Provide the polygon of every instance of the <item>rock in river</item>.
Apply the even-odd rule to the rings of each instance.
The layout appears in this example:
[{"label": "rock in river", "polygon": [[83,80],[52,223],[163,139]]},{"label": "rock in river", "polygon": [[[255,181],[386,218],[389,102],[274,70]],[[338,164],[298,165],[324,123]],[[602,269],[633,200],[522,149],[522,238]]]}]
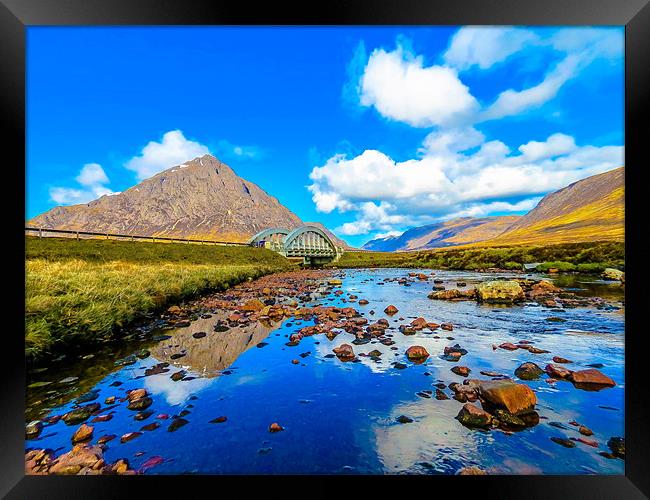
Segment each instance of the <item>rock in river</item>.
[{"label": "rock in river", "polygon": [[625,439],[621,437],[613,437],[608,440],[607,446],[611,449],[613,455],[620,458],[625,459]]},{"label": "rock in river", "polygon": [[455,366],[451,368],[451,371],[457,375],[464,377],[467,377],[471,371],[469,367],[463,366]]},{"label": "rock in river", "polygon": [[612,379],[596,369],[592,368],[584,370],[576,371],[572,372],[569,378],[578,388],[582,388],[584,386],[591,386],[589,385],[604,387],[613,387],[617,384]]},{"label": "rock in river", "polygon": [[334,348],[333,351],[339,359],[343,360],[347,360],[352,359],[355,357],[352,346],[348,344],[341,344],[338,348]]},{"label": "rock in river", "polygon": [[135,410],[140,411],[145,409],[149,407],[154,401],[149,397],[142,397],[142,398],[131,400],[127,406],[128,410]]},{"label": "rock in river", "polygon": [[603,279],[619,281],[624,282],[625,280],[625,274],[624,272],[614,268],[606,268],[601,275]]},{"label": "rock in river", "polygon": [[268,430],[272,433],[276,433],[284,430],[284,428],[277,423],[276,424],[275,422],[270,425]]},{"label": "rock in river", "polygon": [[466,403],[461,409],[456,418],[462,424],[469,427],[488,427],[492,421],[492,417],[490,414],[471,403]]},{"label": "rock in river", "polygon": [[486,405],[504,409],[513,415],[517,415],[529,412],[533,410],[537,401],[535,394],[527,385],[515,383],[511,381],[503,380],[494,380],[492,381],[480,381],[478,384],[478,392],[482,402]]},{"label": "rock in river", "polygon": [[570,377],[572,371],[562,366],[555,364],[548,364],[545,368],[546,373],[551,377],[559,379],[566,379]]},{"label": "rock in river", "polygon": [[398,310],[394,305],[390,305],[385,308],[384,313],[390,316],[391,316],[397,313],[398,311]]},{"label": "rock in river", "polygon": [[525,380],[534,380],[540,377],[544,372],[539,366],[534,363],[530,362],[525,362],[518,367],[514,372],[516,376],[520,379]]},{"label": "rock in river", "polygon": [[27,423],[25,431],[26,439],[36,439],[40,434],[43,428],[42,421],[37,420]]},{"label": "rock in river", "polygon": [[422,346],[415,345],[408,348],[406,352],[406,355],[410,361],[421,361],[427,358],[429,355],[428,351]]},{"label": "rock in river", "polygon": [[474,466],[469,466],[471,467],[465,467],[461,469],[457,472],[457,475],[488,475],[487,472],[486,472],[478,467]]},{"label": "rock in river", "polygon": [[181,427],[189,423],[186,419],[182,418],[178,417],[180,418],[175,418],[169,426],[167,430],[170,432],[173,432],[177,430]]},{"label": "rock in river", "polygon": [[72,443],[74,444],[90,440],[92,438],[94,429],[93,427],[86,424],[82,424],[74,433],[72,437]]},{"label": "rock in river", "polygon": [[476,297],[479,302],[494,303],[503,303],[508,304],[525,300],[525,295],[521,286],[517,281],[507,280],[496,280],[480,283],[476,287]]}]

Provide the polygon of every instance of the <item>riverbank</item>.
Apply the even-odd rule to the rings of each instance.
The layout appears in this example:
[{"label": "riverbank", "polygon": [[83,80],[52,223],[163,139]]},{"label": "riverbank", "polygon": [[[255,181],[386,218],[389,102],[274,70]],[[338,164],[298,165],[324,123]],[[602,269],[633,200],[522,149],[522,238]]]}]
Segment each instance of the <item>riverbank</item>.
[{"label": "riverbank", "polygon": [[211,291],[223,290],[247,280],[293,268],[291,263],[276,253],[262,248],[98,240],[73,240],[62,238],[44,238],[26,237],[26,288],[25,347],[28,362],[43,360],[69,349],[98,343],[118,337],[121,328],[143,315],[162,309],[167,305]]},{"label": "riverbank", "polygon": [[522,270],[523,264],[540,263],[538,271],[546,271],[554,268],[560,271],[596,273],[601,273],[607,268],[625,269],[625,247],[623,242],[595,242],[548,245],[544,246],[538,245],[476,248],[470,247],[439,248],[430,250],[403,252],[356,252],[352,251],[344,253],[341,259],[331,265],[342,268],[378,267],[382,268],[395,267],[464,270],[485,270],[489,269],[510,270]]}]

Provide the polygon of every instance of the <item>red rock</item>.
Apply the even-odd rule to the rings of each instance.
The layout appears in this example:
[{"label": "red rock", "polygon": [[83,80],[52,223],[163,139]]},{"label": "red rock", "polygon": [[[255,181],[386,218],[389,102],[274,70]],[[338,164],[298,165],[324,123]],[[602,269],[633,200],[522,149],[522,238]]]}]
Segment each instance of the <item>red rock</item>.
[{"label": "red rock", "polygon": [[113,416],[112,414],[106,414],[104,415],[99,415],[95,417],[90,421],[94,423],[99,422],[105,422],[111,420]]},{"label": "red rock", "polygon": [[264,308],[264,303],[257,299],[253,299],[248,301],[240,308],[240,309],[247,312],[255,312],[259,311]]},{"label": "red rock", "polygon": [[294,359],[290,362],[295,365],[301,364],[300,363],[300,361],[298,359]]},{"label": "red rock", "polygon": [[284,430],[284,428],[277,423],[272,423],[269,427],[269,432],[274,433],[279,432]]},{"label": "red rock", "polygon": [[519,349],[520,346],[507,342],[505,343],[503,343],[498,346],[499,348],[512,351]]},{"label": "red rock", "polygon": [[572,361],[565,358],[563,358],[559,356],[554,356],[553,359],[554,363],[564,363],[564,364],[568,363],[572,363]]},{"label": "red rock", "polygon": [[129,391],[127,395],[127,399],[130,401],[133,401],[144,397],[148,395],[146,389],[140,388],[142,389],[137,389]]},{"label": "red rock", "polygon": [[338,348],[334,348],[333,351],[339,359],[351,359],[355,357],[354,352],[351,345],[347,344],[341,344]]},{"label": "red rock", "polygon": [[97,445],[93,446],[77,444],[69,452],[58,457],[49,470],[49,473],[54,474],[70,475],[77,474],[83,470],[87,471],[96,470],[104,466],[103,453],[101,447]]},{"label": "red rock", "polygon": [[426,359],[429,355],[428,351],[422,346],[415,345],[410,347],[406,351],[406,356],[411,360],[419,360]]},{"label": "red rock", "polygon": [[358,301],[358,304],[361,305],[365,305],[369,304],[369,301],[365,299],[362,299]]},{"label": "red rock", "polygon": [[453,331],[453,325],[450,323],[443,323],[439,326],[444,330],[449,331]]},{"label": "red rock", "polygon": [[576,441],[595,448],[599,447],[599,446],[598,442],[594,440],[588,439],[581,437],[577,437],[579,438],[572,438]]},{"label": "red rock", "polygon": [[456,417],[462,424],[471,427],[488,427],[492,420],[492,416],[490,414],[471,403],[466,403],[462,408]]},{"label": "red rock", "polygon": [[417,330],[421,330],[426,327],[427,323],[427,322],[424,318],[420,317],[416,319],[414,319],[411,323],[411,327],[412,327]]},{"label": "red rock", "polygon": [[398,311],[398,310],[394,305],[390,305],[385,308],[384,313],[391,316],[397,313]]},{"label": "red rock", "polygon": [[74,444],[86,441],[89,441],[92,437],[94,428],[83,423],[75,432],[72,437],[72,443]]},{"label": "red rock", "polygon": [[457,473],[457,475],[488,475],[487,472],[486,472],[478,467],[474,466],[469,466],[471,467],[467,467],[460,469]]},{"label": "red rock", "polygon": [[478,386],[479,395],[483,403],[496,407],[505,409],[510,413],[514,415],[525,413],[533,410],[537,401],[535,393],[527,385],[505,380],[499,380],[497,381],[479,381]]},{"label": "red rock", "polygon": [[611,387],[617,386],[616,384],[612,379],[596,369],[593,368],[584,370],[572,372],[570,378],[575,384],[596,385]]},{"label": "red rock", "polygon": [[582,424],[579,428],[579,431],[582,435],[589,436],[593,435],[593,431],[587,427],[583,425]]},{"label": "red rock", "polygon": [[546,373],[551,377],[561,379],[565,379],[569,378],[572,372],[568,369],[562,366],[554,364],[548,364],[545,368]]},{"label": "red rock", "polygon": [[469,367],[463,366],[455,366],[451,368],[451,371],[456,374],[463,377],[467,377],[471,371]]},{"label": "red rock", "polygon": [[140,432],[130,432],[123,435],[122,435],[120,439],[121,443],[125,443],[132,440],[143,434]]}]

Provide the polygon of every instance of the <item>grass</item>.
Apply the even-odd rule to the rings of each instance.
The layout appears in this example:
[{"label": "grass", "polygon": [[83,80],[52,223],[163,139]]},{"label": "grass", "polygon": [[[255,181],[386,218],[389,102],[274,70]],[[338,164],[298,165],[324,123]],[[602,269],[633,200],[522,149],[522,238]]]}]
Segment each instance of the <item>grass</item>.
[{"label": "grass", "polygon": [[513,269],[521,269],[524,263],[543,263],[546,268],[554,267],[569,271],[600,272],[606,267],[624,268],[624,242],[593,242],[550,245],[526,245],[478,248],[457,248],[407,252],[346,252],[334,266],[345,268],[364,267],[393,267],[473,270],[490,268]]},{"label": "grass", "polygon": [[120,328],[145,313],[159,310],[169,304],[212,290],[222,290],[248,279],[291,268],[289,261],[272,251],[260,248],[166,243],[151,243],[104,240],[75,240],[63,238],[46,238],[26,237],[26,306],[25,331],[26,355],[29,361],[41,360],[66,349],[113,339]]}]

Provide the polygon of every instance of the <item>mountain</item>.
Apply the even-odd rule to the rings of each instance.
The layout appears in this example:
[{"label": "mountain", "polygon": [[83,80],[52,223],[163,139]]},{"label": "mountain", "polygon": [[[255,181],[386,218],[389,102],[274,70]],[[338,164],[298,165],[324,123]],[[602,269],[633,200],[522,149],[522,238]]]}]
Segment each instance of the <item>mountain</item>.
[{"label": "mountain", "polygon": [[620,168],[586,178],[545,196],[534,209],[519,219],[505,232],[489,241],[490,244],[560,243],[605,240],[624,240],[624,166]]},{"label": "mountain", "polygon": [[362,249],[378,251],[400,251],[444,247],[460,245],[484,241],[492,238],[502,233],[518,220],[520,216],[502,216],[498,217],[473,218],[466,217],[409,229],[399,236],[392,236],[372,240],[363,245]]},{"label": "mountain", "polygon": [[107,195],[86,204],[56,207],[29,221],[29,225],[35,227],[153,236],[167,236],[235,241],[245,241],[261,230],[272,227],[283,227],[292,229],[303,224],[297,216],[278,201],[253,183],[239,177],[229,166],[210,155],[205,155],[161,172],[122,193]]}]

